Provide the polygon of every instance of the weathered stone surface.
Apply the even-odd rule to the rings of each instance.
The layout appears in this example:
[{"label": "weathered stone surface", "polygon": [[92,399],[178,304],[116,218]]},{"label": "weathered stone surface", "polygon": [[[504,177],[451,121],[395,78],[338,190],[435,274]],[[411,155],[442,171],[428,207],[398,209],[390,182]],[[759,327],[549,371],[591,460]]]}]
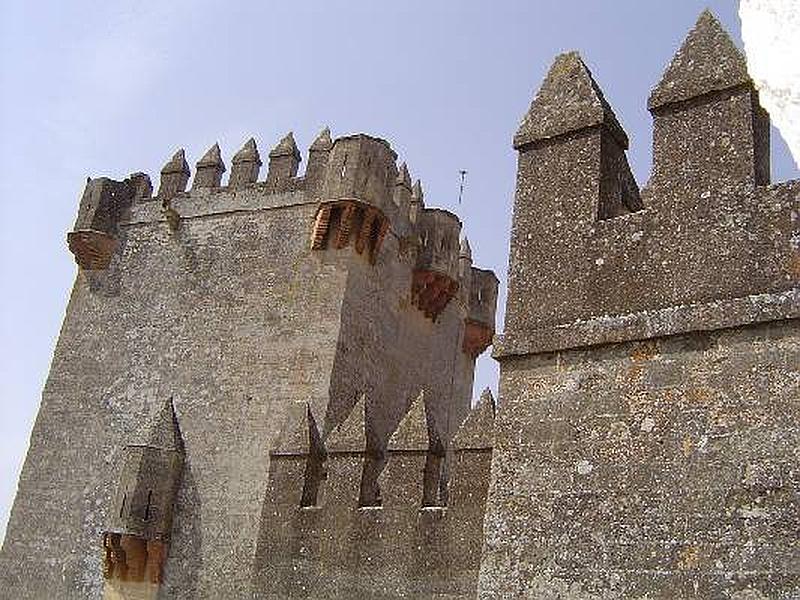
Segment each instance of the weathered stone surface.
[{"label": "weathered stone surface", "polygon": [[[481,494],[463,500],[463,519],[452,512],[436,527],[430,514],[421,515],[425,452],[399,460],[387,480],[388,442],[412,400],[424,392],[429,401],[426,408],[448,440],[470,406],[474,359],[460,351],[467,308],[450,302],[434,323],[411,303],[412,277],[418,251],[416,227],[394,202],[395,154],[384,141],[362,135],[334,140],[330,148],[317,147],[319,180],[294,177],[257,183],[259,155],[252,139],[234,158],[230,187],[184,191],[189,173],[182,151],[163,169],[161,202],[141,201],[136,181],[93,180],[81,205],[77,230],[86,224],[117,239],[105,270],[78,272],[0,557],[0,590],[12,590],[19,599],[120,597],[221,598],[284,597],[283,589],[300,596],[351,598],[400,597],[410,588],[423,598],[452,588],[455,598],[475,592],[489,462],[468,463]],[[327,181],[328,200],[348,199],[384,213],[385,237],[366,261],[370,233],[346,246],[311,247],[322,185]],[[146,528],[109,527],[123,504],[123,481],[142,491]],[[317,563],[305,551],[306,522],[319,513],[332,516],[315,540],[326,543]],[[471,553],[444,579],[440,557],[450,543],[450,533],[470,539],[457,550]],[[179,460],[170,445],[171,419],[151,421],[173,396],[184,450]],[[359,562],[367,556],[409,576],[409,586],[364,576],[372,568]],[[334,558],[349,579],[304,579],[298,588],[297,560],[317,572],[327,572]],[[352,415],[360,433],[359,443],[339,445],[331,431]],[[437,501],[447,477],[439,454],[430,478]],[[409,500],[384,527],[380,517],[398,497]],[[166,493],[180,472],[173,512]],[[197,167],[220,166],[215,149]],[[346,148],[352,173],[340,181],[343,157]],[[177,229],[168,225],[165,206],[180,216]],[[284,557],[274,557],[272,541],[278,534]],[[299,158],[291,152],[273,157],[273,161]],[[423,558],[416,550],[421,544],[430,549]],[[397,524],[408,528],[395,538]],[[360,255],[354,244],[367,243]]]},{"label": "weathered stone surface", "polygon": [[[514,143],[520,152],[513,225],[505,331],[494,348],[501,365],[500,394],[479,588],[479,598],[556,598],[584,600],[751,597],[786,600],[800,596],[798,524],[800,512],[798,445],[800,441],[800,249],[799,245],[800,181],[768,186],[767,119],[759,108],[740,56],[710,13],[704,13],[650,99],[655,121],[653,175],[638,207],[623,200],[631,215],[614,209],[605,179],[614,171],[624,184],[625,164],[603,166],[625,158],[597,125],[529,145]],[[555,124],[560,120],[558,103],[548,103],[544,114]],[[569,97],[573,82],[561,90],[544,89],[542,96]],[[566,103],[564,120],[573,119],[574,106]]]}]

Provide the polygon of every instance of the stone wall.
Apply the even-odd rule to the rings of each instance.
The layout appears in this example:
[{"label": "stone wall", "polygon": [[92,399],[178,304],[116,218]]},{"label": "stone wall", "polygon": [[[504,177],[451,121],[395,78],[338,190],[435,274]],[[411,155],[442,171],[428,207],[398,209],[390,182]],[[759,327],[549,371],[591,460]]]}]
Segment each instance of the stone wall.
[{"label": "stone wall", "polygon": [[703,13],[649,98],[655,123],[653,175],[640,194],[623,157],[628,139],[589,71],[575,52],[557,58],[514,139],[519,154],[505,334],[495,343],[495,355],[501,363],[500,403],[485,530],[485,545],[479,588],[479,598],[559,598],[579,600],[706,598],[796,599],[800,591],[797,563],[800,508],[798,401],[800,397],[800,245],[800,181],[768,185],[768,124],[741,55],[708,11]]}]

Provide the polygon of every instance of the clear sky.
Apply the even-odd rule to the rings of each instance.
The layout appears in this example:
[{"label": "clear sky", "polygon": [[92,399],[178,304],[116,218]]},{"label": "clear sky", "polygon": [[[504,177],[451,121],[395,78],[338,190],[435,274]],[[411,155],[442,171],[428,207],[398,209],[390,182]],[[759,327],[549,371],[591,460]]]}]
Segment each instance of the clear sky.
[{"label": "clear sky", "polygon": [[[580,50],[632,140],[629,156],[640,185],[646,182],[650,166],[651,120],[645,108],[647,95],[701,10],[709,5],[741,47],[735,1],[614,0],[600,1],[427,1],[321,0],[314,2],[106,1],[2,0],[0,31],[0,259],[3,289],[0,300],[0,538],[3,531],[76,268],[65,243],[87,175],[121,178],[137,170],[149,172],[156,186],[160,168],[177,147],[185,147],[191,166],[217,140],[227,161],[249,136],[255,136],[263,156],[290,129],[304,152],[321,127],[329,124],[335,136],[360,131],[386,138],[426,188],[426,204],[455,210],[463,219],[477,265],[493,268],[500,277],[503,301],[515,168],[511,137],[555,54],[570,49]],[[773,181],[798,177],[782,140],[773,129]],[[476,387],[496,386],[496,365],[485,355],[480,362]],[[464,204],[457,207],[458,169],[469,170]]]}]

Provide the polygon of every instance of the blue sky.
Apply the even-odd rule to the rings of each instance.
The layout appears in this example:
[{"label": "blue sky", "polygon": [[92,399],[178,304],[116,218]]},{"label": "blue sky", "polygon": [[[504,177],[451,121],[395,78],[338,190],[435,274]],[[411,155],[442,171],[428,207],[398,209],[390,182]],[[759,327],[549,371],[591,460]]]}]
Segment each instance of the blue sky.
[{"label": "blue sky", "polygon": [[[741,47],[734,0],[664,2],[655,0],[486,2],[464,1],[420,1],[216,2],[4,1],[0,34],[0,264],[4,292],[0,297],[0,533],[2,537],[46,373],[76,270],[65,243],[87,175],[121,178],[136,170],[149,172],[155,183],[161,166],[179,146],[185,147],[191,165],[217,140],[226,160],[253,134],[264,154],[290,129],[304,151],[322,127],[329,124],[334,135],[362,131],[386,138],[424,184],[427,204],[456,210],[464,221],[477,264],[495,269],[504,286],[515,169],[511,137],[555,54],[577,48],[589,65],[632,140],[629,158],[641,186],[650,168],[651,121],[645,107],[647,95],[701,10],[710,6]],[[774,181],[798,177],[781,138],[773,131],[773,177]],[[486,355],[480,362],[476,385],[496,387],[496,366]],[[464,204],[457,207],[459,169],[469,170]]]}]

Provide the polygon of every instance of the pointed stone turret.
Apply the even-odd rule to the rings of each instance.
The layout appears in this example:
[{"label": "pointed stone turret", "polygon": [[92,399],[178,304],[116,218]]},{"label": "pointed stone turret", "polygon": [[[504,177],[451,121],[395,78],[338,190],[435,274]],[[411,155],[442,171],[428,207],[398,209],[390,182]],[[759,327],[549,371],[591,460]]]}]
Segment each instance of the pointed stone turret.
[{"label": "pointed stone turret", "polygon": [[748,74],[744,56],[711,12],[704,10],[650,95],[648,107],[654,117],[653,172],[649,185],[666,200],[673,194],[702,198],[704,194],[740,186],[766,185],[769,181],[769,117],[759,104],[758,95]]},{"label": "pointed stone turret", "polygon": [[458,265],[459,270],[458,274],[459,280],[459,294],[462,304],[468,307],[471,287],[472,263],[472,251],[467,237],[463,236],[460,241]]},{"label": "pointed stone turret", "polygon": [[164,166],[161,171],[161,176],[160,185],[158,193],[159,198],[168,200],[177,194],[185,191],[191,173],[187,162],[185,158],[185,150],[180,148]]},{"label": "pointed stone turret", "polygon": [[171,533],[174,505],[181,480],[184,461],[184,445],[173,402],[170,397],[164,404],[151,422],[144,444],[130,444],[123,449],[121,467],[118,473],[118,489],[114,503],[108,512],[110,523],[103,537],[103,548],[105,552],[104,570],[105,578],[136,582],[147,581],[154,584],[161,583],[163,566]]},{"label": "pointed stone turret", "polygon": [[423,393],[420,393],[411,405],[395,431],[390,438],[388,445],[389,451],[427,450],[429,446],[429,432]]},{"label": "pointed stone turret", "polygon": [[222,174],[227,170],[221,157],[221,152],[218,143],[215,143],[203,156],[196,164],[196,172],[192,188],[216,188],[220,186]]},{"label": "pointed stone turret", "polygon": [[628,139],[618,120],[579,54],[573,51],[559,55],[555,60],[514,137],[514,147],[519,149],[528,144],[566,134],[593,126],[604,125],[623,149],[628,149]]},{"label": "pointed stone turret", "polygon": [[362,394],[346,419],[333,429],[325,440],[325,446],[329,452],[344,451],[364,451],[366,446],[366,405],[365,396]]},{"label": "pointed stone turret", "polygon": [[314,198],[320,197],[321,189],[324,182],[325,172],[333,145],[329,128],[325,127],[318,135],[309,148],[309,157],[305,175],[307,193]]},{"label": "pointed stone turret", "polygon": [[456,450],[493,448],[494,439],[494,421],[496,408],[494,399],[491,390],[487,387],[482,393],[478,404],[469,414],[453,438],[452,445]]},{"label": "pointed stone turret", "polygon": [[296,176],[301,159],[301,156],[294,139],[292,132],[289,132],[273,149],[269,154],[269,165],[267,178],[267,182],[274,190],[286,189],[289,180]]},{"label": "pointed stone turret", "polygon": [[235,188],[242,187],[257,181],[260,168],[262,164],[255,140],[251,137],[233,157],[231,173],[229,180],[229,186]]}]

